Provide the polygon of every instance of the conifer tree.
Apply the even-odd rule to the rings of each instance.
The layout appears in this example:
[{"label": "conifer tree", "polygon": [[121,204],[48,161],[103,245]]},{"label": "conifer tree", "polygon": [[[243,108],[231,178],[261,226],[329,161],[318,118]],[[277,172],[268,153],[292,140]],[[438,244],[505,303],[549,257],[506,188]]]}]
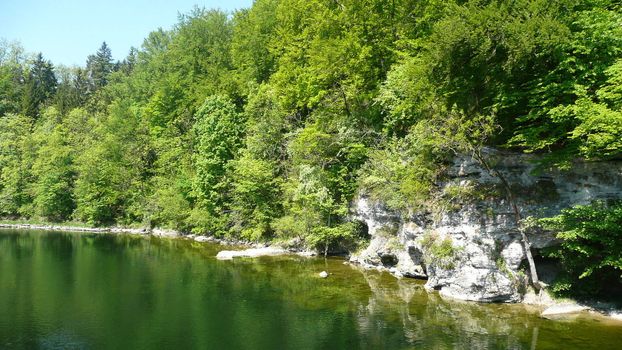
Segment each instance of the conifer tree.
[{"label": "conifer tree", "polygon": [[87,59],[87,69],[94,91],[108,84],[109,75],[113,72],[115,66],[112,57],[111,51],[105,41],[94,55],[89,55]]},{"label": "conifer tree", "polygon": [[29,71],[25,79],[25,84],[22,96],[22,113],[29,116],[34,117],[38,116],[40,110],[43,103],[54,95],[57,85],[57,81],[54,73],[54,69],[52,63],[44,59],[40,52],[35,58],[30,67]]}]

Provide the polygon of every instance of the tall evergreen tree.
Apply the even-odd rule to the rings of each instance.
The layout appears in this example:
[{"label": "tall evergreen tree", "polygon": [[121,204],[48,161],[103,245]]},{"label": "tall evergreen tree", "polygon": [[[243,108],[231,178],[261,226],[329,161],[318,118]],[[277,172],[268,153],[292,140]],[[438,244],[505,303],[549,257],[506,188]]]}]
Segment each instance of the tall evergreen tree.
[{"label": "tall evergreen tree", "polygon": [[111,51],[105,41],[94,55],[89,55],[87,59],[87,69],[94,91],[108,84],[109,75],[113,72],[115,65],[113,61]]},{"label": "tall evergreen tree", "polygon": [[22,113],[35,118],[39,113],[41,108],[45,101],[53,96],[57,87],[57,80],[54,73],[54,69],[52,63],[44,59],[40,52],[32,62],[28,73],[25,80],[25,84],[22,96]]}]

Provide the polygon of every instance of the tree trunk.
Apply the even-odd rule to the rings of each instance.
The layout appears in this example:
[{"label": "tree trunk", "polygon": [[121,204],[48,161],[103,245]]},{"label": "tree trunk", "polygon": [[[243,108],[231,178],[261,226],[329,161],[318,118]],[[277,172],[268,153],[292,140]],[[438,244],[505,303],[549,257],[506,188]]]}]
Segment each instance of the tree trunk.
[{"label": "tree trunk", "polygon": [[493,176],[499,178],[506,193],[506,197],[512,208],[514,215],[516,224],[522,240],[525,253],[529,266],[532,283],[533,287],[538,291],[542,289],[537,272],[535,262],[531,250],[531,245],[522,226],[522,217],[511,188],[504,176],[497,170],[491,167],[478,149],[474,153],[475,157],[482,166]]}]

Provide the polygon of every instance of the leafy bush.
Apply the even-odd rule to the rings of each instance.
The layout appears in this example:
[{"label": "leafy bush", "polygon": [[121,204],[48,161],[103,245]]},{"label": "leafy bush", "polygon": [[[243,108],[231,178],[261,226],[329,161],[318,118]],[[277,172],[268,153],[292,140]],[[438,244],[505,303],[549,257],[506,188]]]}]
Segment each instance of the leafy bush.
[{"label": "leafy bush", "polygon": [[618,203],[608,206],[602,202],[596,202],[589,205],[582,205],[563,210],[561,214],[555,217],[540,220],[545,228],[558,231],[557,236],[562,243],[548,252],[549,256],[559,259],[565,272],[553,287],[554,291],[562,295],[569,295],[584,296],[589,295],[612,296],[622,291],[622,203]]},{"label": "leafy bush", "polygon": [[359,186],[374,199],[385,203],[389,208],[403,211],[414,208],[419,208],[426,204],[431,195],[432,185],[439,166],[430,159],[425,152],[417,152],[417,147],[411,138],[405,139],[396,139],[390,142],[386,148],[372,151],[368,161],[361,171]]},{"label": "leafy bush", "polygon": [[335,248],[340,248],[334,246],[339,245],[342,247],[346,247],[353,244],[356,240],[357,227],[356,223],[348,222],[333,227],[319,226],[314,228],[311,233],[306,239],[306,242],[312,247],[318,250],[323,251],[325,255],[328,253],[331,246]]},{"label": "leafy bush", "polygon": [[422,238],[421,243],[424,253],[424,259],[427,265],[435,265],[447,270],[455,269],[455,264],[460,248],[453,245],[453,240],[448,236],[441,238],[436,232],[427,232]]}]

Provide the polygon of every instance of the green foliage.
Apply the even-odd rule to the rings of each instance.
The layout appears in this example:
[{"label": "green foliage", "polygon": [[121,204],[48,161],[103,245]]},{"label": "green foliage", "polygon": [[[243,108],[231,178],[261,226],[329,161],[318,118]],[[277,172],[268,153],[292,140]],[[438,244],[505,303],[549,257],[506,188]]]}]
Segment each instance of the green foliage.
[{"label": "green foliage", "polygon": [[75,108],[82,106],[86,101],[89,95],[88,86],[88,79],[86,70],[79,68],[71,68],[60,66],[61,67],[56,67],[55,72],[59,82],[52,100],[53,104],[61,115],[65,115]]},{"label": "green foliage", "polygon": [[29,137],[32,126],[30,119],[21,115],[10,114],[0,118],[0,215],[4,216],[15,217],[24,216],[29,217],[31,212],[28,208],[32,201],[31,195],[28,190],[29,184],[32,183],[32,164],[34,149],[34,144]]},{"label": "green foliage", "polygon": [[23,89],[21,104],[21,113],[28,116],[37,117],[43,104],[47,102],[54,94],[57,86],[57,82],[51,62],[44,59],[40,52],[28,67],[28,72],[25,77],[25,81]]},{"label": "green foliage", "polygon": [[4,40],[0,39],[0,117],[6,114],[10,113],[14,114],[20,112],[20,106],[22,89],[21,82],[23,80],[24,62],[24,50],[19,44],[13,43],[8,43]]},{"label": "green foliage", "polygon": [[231,45],[231,51],[233,63],[238,70],[239,77],[238,77],[241,88],[244,91],[255,83],[261,83],[267,81],[275,68],[276,57],[271,51],[270,42],[276,34],[277,20],[274,14],[279,1],[273,0],[259,0],[254,2],[252,10],[247,9],[236,12],[234,16],[234,32]]},{"label": "green foliage", "polygon": [[428,232],[420,239],[424,254],[424,258],[426,265],[430,266],[432,265],[437,266],[443,269],[450,270],[455,268],[455,264],[461,249],[454,246],[453,241],[448,235],[441,239],[437,233],[433,232]]},{"label": "green foliage", "polygon": [[407,58],[392,68],[380,90],[379,94],[376,99],[381,104],[387,112],[384,122],[384,132],[390,136],[404,136],[407,132],[409,127],[413,125],[419,120],[433,113],[435,109],[439,109],[440,102],[434,92],[435,87],[429,79],[428,74],[429,66],[420,58]]},{"label": "green foliage", "polygon": [[435,163],[430,160],[427,154],[414,151],[416,139],[409,138],[392,140],[385,149],[374,150],[370,153],[369,160],[361,171],[360,186],[372,199],[381,201],[390,208],[403,211],[423,207],[431,196],[432,186],[435,179],[436,169]]},{"label": "green foliage", "polygon": [[189,186],[185,184],[184,178],[170,180],[162,178],[157,178],[154,192],[148,199],[148,203],[146,210],[147,219],[151,226],[181,230],[187,232],[192,228],[189,218],[192,210],[191,204],[189,198]]},{"label": "green foliage", "polygon": [[596,202],[590,205],[581,205],[563,210],[561,214],[555,217],[540,220],[544,227],[557,232],[557,238],[561,240],[561,244],[550,251],[549,256],[559,259],[563,266],[566,273],[554,287],[561,294],[587,295],[604,294],[612,298],[612,293],[622,291],[622,205],[618,203],[608,206],[601,202]]},{"label": "green foliage", "polygon": [[[196,122],[193,129],[195,136],[193,163],[196,173],[193,183],[193,194],[196,199],[197,208],[206,212],[197,211],[193,217],[197,219],[205,214],[212,220],[217,221],[217,217],[222,215],[223,210],[228,209],[231,183],[231,179],[226,175],[231,167],[230,163],[237,155],[243,144],[244,123],[240,114],[235,110],[235,106],[226,98],[219,96],[212,96],[206,100],[196,114]],[[223,229],[201,218],[201,228],[214,232]]]},{"label": "green foliage", "polygon": [[[622,49],[620,21],[622,14],[612,7],[587,5],[568,16],[564,22],[570,31],[567,39],[562,41],[555,47],[556,55],[552,57],[554,64],[549,66],[548,72],[540,74],[528,83],[528,103],[532,108],[516,121],[520,127],[509,144],[523,146],[529,151],[553,151],[549,159],[554,163],[564,165],[573,157],[578,154],[589,157],[619,155],[619,147],[611,142],[618,134],[616,106],[609,112],[599,99],[599,94],[603,97],[614,97],[616,93],[607,93],[615,90],[616,61]],[[602,125],[603,118],[614,118],[611,128]]]},{"label": "green foliage", "polygon": [[290,126],[286,118],[286,113],[278,103],[278,98],[276,93],[273,89],[266,85],[262,85],[250,97],[245,107],[244,114],[247,121],[246,147],[249,153],[257,158],[277,163],[277,166],[282,166],[283,160],[287,157],[286,150],[286,139],[285,134]]},{"label": "green foliage", "polygon": [[345,245],[350,244],[358,238],[356,234],[356,223],[348,222],[332,227],[318,226],[313,229],[308,237],[306,237],[306,241],[310,246],[323,251],[326,256],[331,246],[337,244]]},{"label": "green foliage", "polygon": [[42,117],[45,121],[35,131],[34,138],[40,138],[40,143],[32,169],[33,174],[35,178],[32,191],[35,211],[35,215],[54,222],[61,222],[69,220],[75,208],[73,192],[75,177],[75,172],[73,164],[73,152],[68,140],[67,131],[63,125],[57,123],[58,113],[55,109],[51,108],[44,112]]},{"label": "green foliage", "polygon": [[166,71],[188,91],[186,101],[197,107],[203,103],[206,97],[217,94],[226,94],[230,96],[236,96],[235,84],[230,73],[231,65],[231,54],[230,49],[233,32],[232,24],[226,13],[218,10],[208,10],[196,8],[189,13],[180,16],[180,22],[175,29],[163,57],[167,66]]},{"label": "green foliage", "polygon": [[76,159],[76,166],[78,174],[75,187],[75,198],[77,205],[75,215],[77,219],[96,225],[109,224],[116,222],[127,223],[136,221],[141,222],[143,218],[141,210],[144,187],[144,178],[148,173],[149,160],[147,156],[148,150],[144,143],[145,131],[140,124],[139,116],[136,109],[123,104],[110,105],[110,115],[105,118],[94,132],[94,141]]},{"label": "green foliage", "polygon": [[252,240],[257,240],[271,234],[273,230],[271,226],[273,220],[281,215],[281,180],[276,174],[276,165],[271,162],[255,158],[246,152],[232,164],[232,199],[231,210],[232,230],[242,237]]},{"label": "green foliage", "polygon": [[[331,217],[334,221],[336,212],[343,208],[334,200],[327,185],[326,173],[319,168],[306,165],[301,165],[296,169],[296,173],[288,182],[284,184],[284,189],[286,201],[284,206],[287,214],[293,219],[285,221],[286,230],[278,230],[282,234],[290,237],[295,236],[301,238],[309,236],[315,227],[325,225],[329,226]],[[291,220],[296,221],[296,225],[290,225]],[[278,225],[279,228],[283,225]]]},{"label": "green foliage", "polygon": [[99,49],[94,55],[90,55],[87,59],[86,70],[87,70],[90,81],[93,90],[100,89],[108,84],[110,75],[113,71],[114,67],[111,50],[105,42],[103,42]]}]

